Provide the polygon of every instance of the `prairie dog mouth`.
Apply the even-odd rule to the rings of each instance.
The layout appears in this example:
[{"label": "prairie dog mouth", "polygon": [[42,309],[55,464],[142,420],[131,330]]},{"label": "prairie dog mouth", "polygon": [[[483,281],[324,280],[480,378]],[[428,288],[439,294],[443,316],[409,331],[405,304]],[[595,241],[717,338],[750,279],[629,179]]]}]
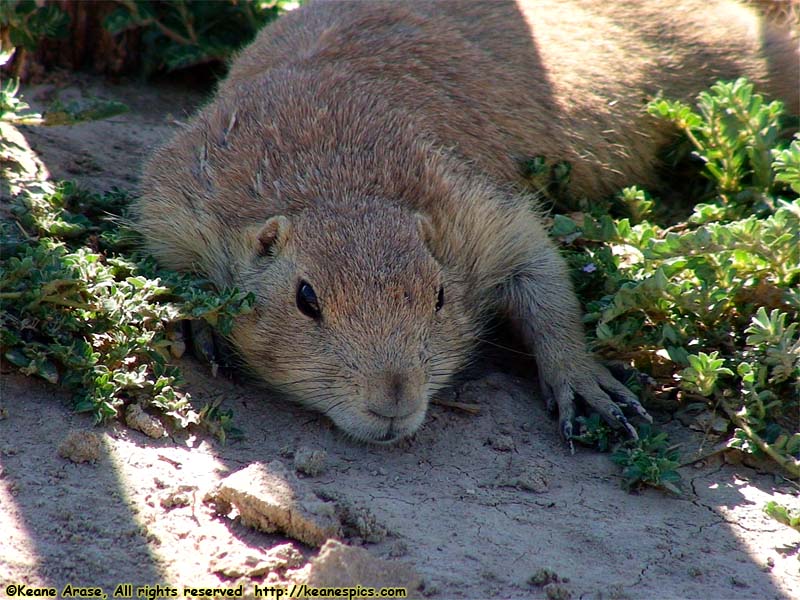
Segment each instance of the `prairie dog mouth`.
[{"label": "prairie dog mouth", "polygon": [[350,436],[361,441],[383,445],[390,445],[415,433],[423,421],[428,408],[425,407],[399,417],[386,417],[369,410],[355,413],[340,413],[333,415],[329,415],[337,426]]},{"label": "prairie dog mouth", "polygon": [[417,413],[412,413],[402,417],[395,417],[391,418],[372,415],[374,420],[380,422],[381,428],[385,428],[382,434],[378,428],[373,426],[373,433],[367,441],[379,444],[386,445],[392,444],[414,433],[418,428],[422,419],[418,419]]}]

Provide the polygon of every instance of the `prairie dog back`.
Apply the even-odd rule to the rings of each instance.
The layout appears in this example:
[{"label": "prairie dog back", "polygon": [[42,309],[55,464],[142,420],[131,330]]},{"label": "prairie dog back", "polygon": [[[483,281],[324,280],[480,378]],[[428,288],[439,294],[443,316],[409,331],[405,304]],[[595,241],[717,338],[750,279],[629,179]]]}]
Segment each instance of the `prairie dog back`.
[{"label": "prairie dog back", "polygon": [[658,93],[687,101],[717,80],[747,76],[759,89],[787,103],[790,112],[800,112],[800,58],[797,23],[774,23],[753,6],[730,0],[681,0],[677,2],[611,2],[600,0],[533,0],[474,2],[468,0],[406,1],[368,3],[333,0],[315,3],[307,14],[291,14],[266,30],[236,60],[220,92],[235,93],[236,85],[271,70],[337,64],[371,81],[371,87],[422,118],[440,141],[453,146],[466,160],[475,161],[492,174],[516,181],[519,175],[518,159],[541,155],[572,163],[572,192],[589,197],[611,193],[630,183],[653,184],[656,153],[672,133],[670,128],[645,114],[642,107]]}]

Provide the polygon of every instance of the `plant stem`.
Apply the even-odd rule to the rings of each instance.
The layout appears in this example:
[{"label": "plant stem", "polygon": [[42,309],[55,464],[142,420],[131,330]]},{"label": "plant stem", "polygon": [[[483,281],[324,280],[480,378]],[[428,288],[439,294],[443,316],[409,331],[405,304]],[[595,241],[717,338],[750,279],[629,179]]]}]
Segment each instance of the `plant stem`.
[{"label": "plant stem", "polygon": [[730,405],[726,400],[721,399],[721,405],[731,420],[737,427],[741,428],[756,446],[780,465],[795,478],[800,478],[800,461],[787,457],[781,455],[769,444],[762,439],[759,435],[752,430],[748,424]]}]

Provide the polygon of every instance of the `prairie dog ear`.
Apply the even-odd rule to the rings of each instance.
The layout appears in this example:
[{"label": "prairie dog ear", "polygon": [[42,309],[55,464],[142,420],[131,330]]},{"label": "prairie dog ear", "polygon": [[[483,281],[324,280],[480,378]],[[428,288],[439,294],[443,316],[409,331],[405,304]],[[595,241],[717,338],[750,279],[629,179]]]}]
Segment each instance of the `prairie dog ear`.
[{"label": "prairie dog ear", "polygon": [[291,232],[291,222],[284,216],[278,215],[270,218],[257,230],[256,239],[256,251],[259,256],[266,256],[273,255],[284,246]]},{"label": "prairie dog ear", "polygon": [[430,247],[435,237],[435,230],[432,222],[428,217],[420,213],[415,213],[414,215],[418,231],[420,236],[426,245]]}]

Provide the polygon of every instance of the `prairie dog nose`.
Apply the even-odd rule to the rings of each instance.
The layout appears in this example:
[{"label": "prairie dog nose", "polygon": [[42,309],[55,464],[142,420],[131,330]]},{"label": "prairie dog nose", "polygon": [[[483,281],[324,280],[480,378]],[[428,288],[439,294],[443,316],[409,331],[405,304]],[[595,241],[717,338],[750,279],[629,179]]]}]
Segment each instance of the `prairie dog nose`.
[{"label": "prairie dog nose", "polygon": [[415,393],[414,387],[405,373],[395,370],[381,372],[370,387],[371,391],[368,407],[369,411],[384,418],[403,418],[413,413],[416,409],[419,402],[419,393]]},{"label": "prairie dog nose", "polygon": [[390,398],[393,398],[396,404],[401,404],[404,397],[407,386],[406,379],[403,375],[395,372],[388,375],[387,380],[387,390],[389,393]]}]

